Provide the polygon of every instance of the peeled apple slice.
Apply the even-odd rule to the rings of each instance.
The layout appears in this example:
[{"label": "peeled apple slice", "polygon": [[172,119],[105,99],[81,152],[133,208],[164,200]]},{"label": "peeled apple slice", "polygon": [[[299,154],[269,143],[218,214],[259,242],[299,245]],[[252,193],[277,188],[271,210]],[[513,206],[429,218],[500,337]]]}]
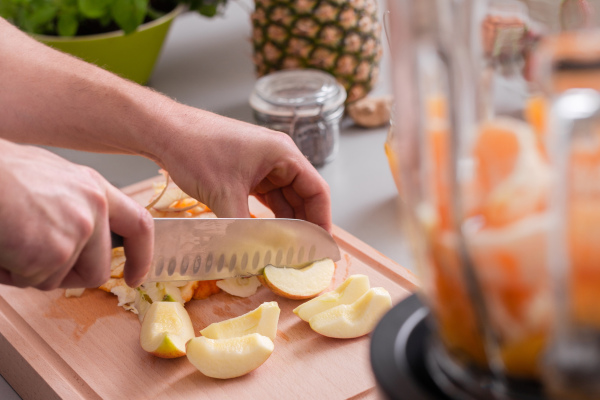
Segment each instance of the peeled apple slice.
[{"label": "peeled apple slice", "polygon": [[192,364],[203,374],[209,377],[221,379],[226,379],[238,377],[247,374],[262,365],[270,356],[273,351],[274,347],[272,340],[265,336],[255,333],[243,336],[224,339],[212,339],[202,336],[191,339],[187,344],[187,357]]},{"label": "peeled apple slice", "polygon": [[234,296],[241,297],[247,297],[251,296],[256,293],[257,289],[261,286],[259,279],[255,276],[251,276],[249,277],[237,277],[220,280],[216,282],[216,285],[222,290]]},{"label": "peeled apple slice", "polygon": [[379,287],[370,289],[362,296],[352,304],[344,305],[340,305],[315,315],[309,320],[310,327],[316,332],[325,336],[335,338],[354,338],[362,336],[371,332],[382,317],[392,306],[391,298],[388,292],[384,289]]},{"label": "peeled apple slice", "polygon": [[314,297],[330,286],[335,270],[335,263],[330,259],[326,258],[312,263],[305,267],[300,269],[285,267],[277,267],[269,265],[264,268],[263,276],[264,284],[276,294],[291,299],[306,299]]},{"label": "peeled apple slice", "polygon": [[369,279],[366,275],[356,274],[349,277],[337,288],[333,291],[327,292],[302,304],[294,309],[293,312],[304,321],[308,322],[312,316],[324,311],[343,304],[351,304],[369,290],[370,286]]},{"label": "peeled apple slice", "polygon": [[189,315],[182,304],[178,302],[153,302],[148,309],[142,323],[140,338],[141,345],[144,350],[156,356],[163,358],[174,358],[182,356],[186,353],[185,347],[187,342],[195,336],[193,326]]},{"label": "peeled apple slice", "polygon": [[276,335],[278,322],[280,313],[280,309],[276,301],[264,303],[254,310],[240,316],[219,322],[211,324],[200,332],[202,336],[213,339],[222,339],[243,336],[253,333],[257,333],[274,340]]}]

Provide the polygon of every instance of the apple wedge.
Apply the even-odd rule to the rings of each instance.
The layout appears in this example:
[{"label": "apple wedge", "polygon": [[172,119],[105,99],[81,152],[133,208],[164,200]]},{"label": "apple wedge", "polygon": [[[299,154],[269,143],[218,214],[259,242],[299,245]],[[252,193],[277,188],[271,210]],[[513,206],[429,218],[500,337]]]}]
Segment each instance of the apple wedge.
[{"label": "apple wedge", "polygon": [[302,304],[295,308],[293,312],[304,321],[308,322],[312,316],[339,305],[350,304],[355,301],[368,291],[370,287],[369,279],[366,275],[356,274],[347,278],[339,287],[332,291],[325,293]]},{"label": "apple wedge", "polygon": [[392,306],[391,298],[388,292],[384,289],[379,287],[370,289],[357,300],[350,304],[337,306],[317,314],[310,318],[309,323],[311,328],[316,332],[327,337],[338,338],[354,338],[362,336],[371,332],[382,317]]},{"label": "apple wedge", "polygon": [[271,302],[265,302],[255,309],[247,313],[237,317],[211,324],[199,332],[202,336],[212,339],[224,339],[242,336],[254,333],[258,333],[273,340],[275,339],[280,312],[277,302],[273,301]]},{"label": "apple wedge", "polygon": [[247,374],[262,365],[270,356],[274,349],[274,345],[271,339],[257,333],[253,333],[244,336],[221,339],[212,339],[202,336],[191,339],[186,345],[187,351],[187,358],[201,373],[209,377],[221,379],[228,379],[238,377]]},{"label": "apple wedge", "polygon": [[316,296],[328,287],[331,283],[335,270],[335,263],[330,259],[326,258],[321,260],[316,261],[303,268],[299,269],[284,267],[276,267],[271,265],[265,266],[262,277],[263,283],[276,294],[291,299],[308,299]]},{"label": "apple wedge", "polygon": [[189,315],[182,304],[178,302],[160,301],[152,303],[148,309],[142,323],[140,337],[141,347],[146,351],[158,357],[165,358],[176,358],[185,355],[185,344],[194,337],[194,329]]}]

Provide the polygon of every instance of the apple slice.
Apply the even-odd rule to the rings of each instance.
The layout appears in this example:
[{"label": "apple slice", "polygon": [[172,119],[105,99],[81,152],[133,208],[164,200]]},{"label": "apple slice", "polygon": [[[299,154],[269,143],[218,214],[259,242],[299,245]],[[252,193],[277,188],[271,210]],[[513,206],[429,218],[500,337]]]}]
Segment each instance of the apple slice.
[{"label": "apple slice", "polygon": [[353,303],[345,305],[340,305],[315,315],[309,320],[310,327],[316,332],[325,336],[336,338],[353,338],[362,336],[371,332],[382,317],[392,306],[391,298],[388,292],[383,288],[379,288],[370,289],[357,300]]},{"label": "apple slice", "polygon": [[308,299],[316,296],[328,287],[331,283],[335,270],[335,263],[330,258],[326,258],[314,262],[303,268],[299,269],[284,267],[277,267],[270,265],[265,267],[262,275],[263,283],[276,294],[291,299]]},{"label": "apple slice", "polygon": [[270,356],[274,349],[274,345],[271,339],[257,333],[253,333],[244,336],[221,339],[212,339],[202,336],[191,339],[186,346],[188,359],[201,373],[209,377],[221,379],[226,379],[238,377],[247,374],[262,365]]},{"label": "apple slice", "polygon": [[193,326],[189,315],[182,304],[178,302],[168,302],[158,301],[152,303],[146,312],[142,324],[140,336],[140,342],[143,349],[148,352],[156,356],[163,358],[175,358],[185,355],[185,344],[195,336]]},{"label": "apple slice", "polygon": [[258,333],[273,340],[275,339],[280,312],[277,302],[274,301],[270,302],[266,302],[262,304],[254,310],[240,316],[212,324],[199,332],[202,336],[212,339],[222,339],[242,336],[254,333]]},{"label": "apple slice", "polygon": [[333,291],[327,292],[300,305],[292,311],[303,320],[308,322],[312,316],[329,309],[344,304],[351,304],[368,291],[370,287],[369,279],[366,275],[356,274],[349,277],[337,288]]},{"label": "apple slice", "polygon": [[261,284],[259,280],[256,276],[252,276],[248,277],[235,277],[216,281],[216,284],[220,289],[234,296],[241,297],[248,297],[254,295]]}]

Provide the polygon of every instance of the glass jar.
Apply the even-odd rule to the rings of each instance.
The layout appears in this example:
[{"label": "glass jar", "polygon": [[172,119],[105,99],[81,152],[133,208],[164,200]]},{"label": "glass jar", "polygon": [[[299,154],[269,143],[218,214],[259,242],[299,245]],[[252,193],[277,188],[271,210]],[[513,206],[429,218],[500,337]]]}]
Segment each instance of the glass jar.
[{"label": "glass jar", "polygon": [[314,166],[322,166],[333,160],[337,152],[339,144],[340,122],[344,112],[344,103],[346,99],[346,92],[343,86],[337,82],[333,76],[323,71],[309,69],[276,71],[259,79],[250,98],[250,104],[254,112],[254,116],[258,124],[274,130],[285,132],[292,138],[300,150]]}]

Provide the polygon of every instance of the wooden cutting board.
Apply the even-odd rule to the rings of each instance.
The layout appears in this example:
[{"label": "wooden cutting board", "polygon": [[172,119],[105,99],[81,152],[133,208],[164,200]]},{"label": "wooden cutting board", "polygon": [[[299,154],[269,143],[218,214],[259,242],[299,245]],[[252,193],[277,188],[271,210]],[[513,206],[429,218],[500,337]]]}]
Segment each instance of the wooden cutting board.
[{"label": "wooden cutting board", "polygon": [[[211,323],[246,313],[266,301],[277,301],[282,310],[273,354],[263,365],[246,376],[229,380],[213,380],[199,373],[185,357],[170,360],[157,358],[143,351],[139,343],[140,324],[136,315],[117,306],[117,296],[90,288],[79,298],[65,298],[63,289],[46,292],[0,285],[0,373],[24,399],[191,399],[356,399],[377,398],[377,390],[369,359],[370,336],[346,340],[326,338],[312,331],[308,324],[291,312],[301,301],[281,298],[262,286],[252,298],[237,298],[222,292],[205,300],[193,300],[186,305],[197,332]],[[369,275],[372,287],[381,286],[389,291],[395,304],[417,289],[417,281],[413,274],[338,227],[334,227],[334,237],[341,249],[342,259],[337,264],[334,286],[338,285],[349,275],[359,273]],[[152,183],[162,178],[153,178],[122,189],[145,206],[153,193]],[[257,217],[271,217],[272,213],[253,198],[249,198],[251,210]]]}]

